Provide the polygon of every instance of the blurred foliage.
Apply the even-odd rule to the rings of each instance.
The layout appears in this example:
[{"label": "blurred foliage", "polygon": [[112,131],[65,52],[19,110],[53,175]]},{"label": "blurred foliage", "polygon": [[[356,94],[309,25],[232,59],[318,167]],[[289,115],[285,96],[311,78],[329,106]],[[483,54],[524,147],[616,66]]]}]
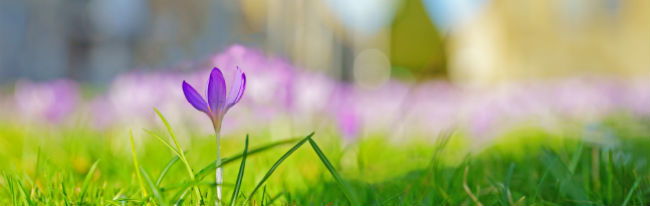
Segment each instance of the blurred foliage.
[{"label": "blurred foliage", "polygon": [[447,70],[444,41],[442,36],[428,17],[421,1],[417,0],[406,0],[402,2],[390,29],[391,37],[390,43],[391,47],[390,54],[391,64],[395,67],[401,67],[410,68],[418,78],[442,77],[446,76]]}]

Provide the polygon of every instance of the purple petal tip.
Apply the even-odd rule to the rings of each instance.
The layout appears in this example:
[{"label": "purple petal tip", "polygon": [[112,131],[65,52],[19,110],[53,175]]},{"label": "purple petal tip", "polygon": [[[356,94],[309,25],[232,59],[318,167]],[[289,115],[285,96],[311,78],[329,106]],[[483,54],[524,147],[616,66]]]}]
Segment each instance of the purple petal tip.
[{"label": "purple petal tip", "polygon": [[187,101],[195,108],[200,111],[208,113],[209,111],[208,106],[202,96],[190,85],[185,81],[183,81],[182,86],[183,92],[185,96]]}]

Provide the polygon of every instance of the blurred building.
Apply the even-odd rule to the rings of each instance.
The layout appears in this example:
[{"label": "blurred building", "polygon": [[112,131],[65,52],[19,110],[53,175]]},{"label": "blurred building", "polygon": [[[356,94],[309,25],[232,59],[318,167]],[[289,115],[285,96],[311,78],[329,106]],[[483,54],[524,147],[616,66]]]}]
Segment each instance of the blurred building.
[{"label": "blurred building", "polygon": [[38,1],[34,0],[2,0],[0,4],[0,83],[13,82],[17,79],[24,78],[35,80],[50,80],[60,78],[70,78],[99,85],[107,84],[118,74],[132,69],[177,67],[189,59],[193,60],[204,58],[226,47],[232,42],[238,42],[238,37],[232,29],[233,21],[238,14],[238,9],[231,3],[217,2],[205,0],[179,3],[175,1],[161,0],[91,0],[87,1],[69,0]]},{"label": "blurred building", "polygon": [[269,54],[286,58],[299,67],[328,74],[338,79],[372,87],[387,82],[390,77],[412,80],[431,78],[445,78],[464,84],[484,85],[515,79],[559,76],[580,73],[593,73],[625,75],[647,75],[650,64],[650,6],[648,1],[598,0],[542,0],[528,1],[506,0],[322,0],[311,1],[291,0],[245,0],[237,2],[201,0],[181,3],[168,0],[92,0],[88,1],[58,0],[44,2],[32,0],[0,0],[0,82],[12,82],[18,78],[41,80],[69,77],[79,80],[100,84],[110,81],[116,74],[135,68],[189,69],[194,62],[202,60],[234,43],[261,48]]},{"label": "blurred building", "polygon": [[269,52],[285,54],[301,67],[320,70],[360,83],[374,83],[385,81],[385,77],[406,69],[418,78],[448,78],[458,83],[473,85],[483,85],[515,80],[573,75],[617,75],[624,76],[647,75],[650,64],[650,7],[647,1],[591,0],[522,1],[510,0],[491,1],[487,0],[445,0],[353,1],[324,0],[307,2],[297,1],[263,1],[247,0],[242,3],[243,14],[267,34],[265,44]]}]

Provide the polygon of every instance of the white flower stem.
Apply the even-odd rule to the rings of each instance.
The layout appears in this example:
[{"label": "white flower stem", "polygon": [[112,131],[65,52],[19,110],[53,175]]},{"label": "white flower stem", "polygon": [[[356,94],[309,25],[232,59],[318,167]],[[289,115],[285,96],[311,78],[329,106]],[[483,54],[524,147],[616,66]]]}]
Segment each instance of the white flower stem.
[{"label": "white flower stem", "polygon": [[217,154],[216,167],[217,165],[216,172],[216,196],[217,194],[216,206],[221,206],[222,198],[222,194],[223,174],[223,170],[221,166],[220,167],[221,163],[220,144],[220,136],[219,132],[216,133],[217,149]]}]

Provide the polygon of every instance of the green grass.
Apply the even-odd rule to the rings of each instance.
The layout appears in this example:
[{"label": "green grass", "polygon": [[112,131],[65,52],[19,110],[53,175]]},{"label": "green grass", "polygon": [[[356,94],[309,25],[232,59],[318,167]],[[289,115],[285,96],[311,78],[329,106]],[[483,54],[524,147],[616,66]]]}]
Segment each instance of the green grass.
[{"label": "green grass", "polygon": [[[224,204],[241,205],[535,205],[650,205],[650,127],[647,121],[616,117],[588,125],[568,122],[560,129],[551,130],[534,127],[515,127],[495,140],[481,143],[459,130],[434,137],[416,137],[402,141],[389,140],[382,134],[375,134],[353,143],[343,143],[335,133],[327,129],[310,134],[302,134],[282,139],[272,139],[264,129],[252,133],[227,135],[223,137],[224,196],[231,195]],[[128,129],[115,129],[98,131],[83,127],[69,127],[29,126],[3,121],[0,126],[0,169],[3,175],[0,179],[0,205],[188,205],[205,204],[212,205],[216,199],[214,178],[215,162],[215,144],[211,134],[175,134],[170,130],[179,126],[171,125],[135,134],[130,138]]]}]

